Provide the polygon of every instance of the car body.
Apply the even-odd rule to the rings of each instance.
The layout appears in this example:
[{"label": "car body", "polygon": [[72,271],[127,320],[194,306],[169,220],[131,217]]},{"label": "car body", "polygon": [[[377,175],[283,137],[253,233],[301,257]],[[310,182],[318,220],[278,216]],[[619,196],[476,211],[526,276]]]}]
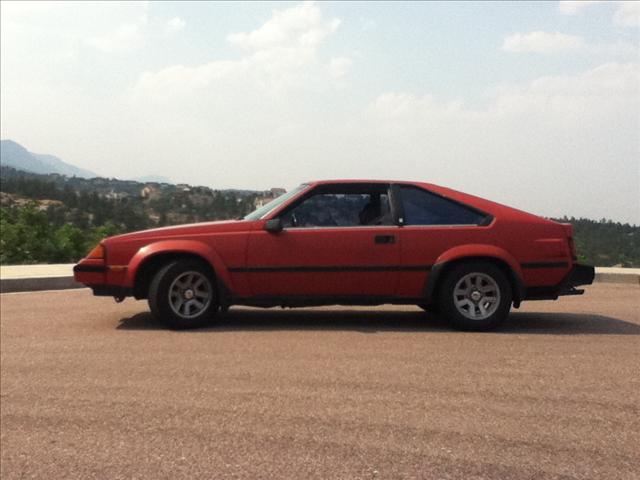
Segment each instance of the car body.
[{"label": "car body", "polygon": [[[481,330],[491,328],[505,318],[512,304],[517,308],[523,300],[557,299],[560,295],[581,294],[575,287],[593,282],[594,268],[578,264],[572,237],[572,227],[458,191],[428,183],[374,180],[338,180],[305,183],[240,220],[211,222],[153,229],[109,237],[74,267],[75,280],[92,288],[95,295],[148,298],[153,312],[175,328],[198,326],[217,311],[236,304],[268,307],[277,306],[411,304],[448,313],[459,327]],[[207,302],[205,310],[196,306]]]}]

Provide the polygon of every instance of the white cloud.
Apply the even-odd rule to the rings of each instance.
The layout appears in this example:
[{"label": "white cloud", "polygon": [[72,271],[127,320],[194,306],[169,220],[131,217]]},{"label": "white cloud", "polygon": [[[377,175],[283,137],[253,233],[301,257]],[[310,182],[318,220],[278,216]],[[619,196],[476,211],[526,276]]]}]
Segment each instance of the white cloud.
[{"label": "white cloud", "polygon": [[558,5],[559,11],[564,14],[569,15],[574,15],[587,7],[595,5],[603,2],[596,0],[561,0]]},{"label": "white cloud", "polygon": [[564,54],[575,53],[597,55],[635,59],[640,53],[639,45],[623,41],[619,41],[615,43],[588,43],[580,36],[563,34],[558,32],[553,33],[537,31],[523,34],[519,33],[507,36],[503,42],[501,49],[512,53]]},{"label": "white cloud", "polygon": [[186,26],[186,22],[182,18],[178,17],[174,17],[167,21],[165,28],[165,34],[171,34],[180,31]]},{"label": "white cloud", "polygon": [[104,35],[94,36],[85,39],[84,43],[89,46],[106,53],[117,53],[126,52],[140,48],[148,39],[158,38],[162,35],[168,36],[176,33],[180,31],[186,26],[186,22],[180,17],[173,17],[163,23],[160,19],[152,18],[151,20],[146,12],[138,16],[135,22],[126,24]]},{"label": "white cloud", "polygon": [[227,36],[229,42],[243,50],[243,54],[236,60],[216,60],[196,66],[173,65],[156,72],[145,72],[140,78],[135,90],[138,97],[150,95],[159,99],[207,88],[232,88],[231,96],[242,90],[277,92],[293,87],[303,85],[320,90],[333,79],[337,79],[347,74],[352,62],[348,57],[336,57],[325,63],[318,57],[318,50],[325,39],[334,32],[340,23],[338,19],[324,20],[319,8],[312,3],[306,2],[282,11],[274,11],[272,17],[259,28],[250,32],[233,33]]},{"label": "white cloud", "polygon": [[360,21],[360,27],[363,32],[366,31],[370,31],[375,29],[379,26],[378,25],[376,21],[370,18],[361,18]]},{"label": "white cloud", "polygon": [[637,27],[640,26],[640,2],[634,1],[625,1],[620,3],[614,14],[613,20],[616,25],[623,26],[633,26]]},{"label": "white cloud", "polygon": [[2,30],[9,30],[13,37],[27,37],[33,42],[46,43],[47,47],[39,50],[50,50],[58,46],[67,51],[74,49],[71,56],[77,56],[79,49],[88,47],[104,53],[120,53],[138,50],[148,44],[150,40],[159,39],[163,36],[181,30],[185,25],[184,20],[178,17],[166,19],[149,15],[149,2],[79,2],[75,1],[43,2],[7,2],[2,0]]},{"label": "white cloud", "polygon": [[575,15],[589,7],[599,4],[611,4],[615,5],[615,10],[613,16],[613,23],[618,26],[627,27],[636,27],[640,26],[640,4],[637,0],[631,1],[611,1],[607,2],[594,0],[563,0],[559,2],[558,7],[560,12],[567,15]]},{"label": "white cloud", "polygon": [[29,15],[45,13],[52,10],[55,6],[54,2],[38,1],[40,2],[18,1],[7,1],[3,1],[1,6],[3,15],[7,15],[12,17],[29,16]]},{"label": "white cloud", "polygon": [[593,44],[588,47],[588,52],[598,55],[604,55],[612,57],[627,57],[630,59],[636,59],[640,58],[640,45],[622,41],[608,44]]},{"label": "white cloud", "polygon": [[144,36],[138,24],[128,24],[121,26],[115,30],[105,35],[99,36],[94,36],[90,37],[85,40],[85,44],[105,53],[113,53],[124,52],[138,48],[143,44]]},{"label": "white cloud", "polygon": [[583,37],[555,32],[534,31],[526,34],[517,33],[506,37],[501,48],[506,51],[517,53],[527,52],[540,53],[562,53],[578,51],[585,47],[585,43]]},{"label": "white cloud", "polygon": [[230,43],[246,50],[263,50],[281,47],[290,47],[313,48],[320,44],[323,40],[337,29],[340,23],[339,19],[324,21],[320,9],[312,2],[305,2],[291,8],[281,11],[274,11],[272,18],[257,29],[247,33],[243,32],[230,34],[227,38]]},{"label": "white cloud", "polygon": [[345,76],[350,71],[352,64],[352,60],[347,57],[337,57],[331,59],[329,65],[329,70],[331,77],[336,78],[341,78]]}]

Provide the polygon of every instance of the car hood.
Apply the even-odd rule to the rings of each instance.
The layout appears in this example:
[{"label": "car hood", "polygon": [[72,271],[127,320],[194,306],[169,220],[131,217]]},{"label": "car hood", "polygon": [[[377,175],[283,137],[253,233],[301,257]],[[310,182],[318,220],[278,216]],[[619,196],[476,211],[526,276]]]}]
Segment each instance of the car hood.
[{"label": "car hood", "polygon": [[154,238],[162,238],[183,237],[192,235],[228,232],[247,231],[251,229],[254,222],[243,220],[227,220],[223,221],[205,222],[171,226],[144,230],[113,236],[105,240],[106,244],[111,243],[134,240]]}]

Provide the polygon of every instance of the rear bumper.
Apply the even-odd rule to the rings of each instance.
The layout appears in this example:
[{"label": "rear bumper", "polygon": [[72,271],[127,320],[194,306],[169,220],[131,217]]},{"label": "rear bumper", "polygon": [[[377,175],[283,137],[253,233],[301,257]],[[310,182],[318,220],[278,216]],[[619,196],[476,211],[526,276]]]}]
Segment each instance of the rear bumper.
[{"label": "rear bumper", "polygon": [[584,290],[575,288],[584,285],[589,285],[593,283],[595,276],[595,267],[581,264],[574,264],[570,271],[558,285],[549,287],[530,287],[526,289],[526,293],[525,300],[551,300],[556,299],[560,296],[569,295],[580,295],[584,293]]},{"label": "rear bumper", "polygon": [[570,289],[582,285],[589,285],[593,283],[595,276],[595,268],[591,266],[579,264],[575,264],[561,285],[566,289]]}]

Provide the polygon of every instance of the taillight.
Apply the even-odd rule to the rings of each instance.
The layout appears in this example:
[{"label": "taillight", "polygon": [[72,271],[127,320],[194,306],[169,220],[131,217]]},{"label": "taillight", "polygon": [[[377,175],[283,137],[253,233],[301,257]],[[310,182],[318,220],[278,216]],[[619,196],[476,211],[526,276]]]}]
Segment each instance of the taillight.
[{"label": "taillight", "polygon": [[104,245],[100,244],[93,249],[92,249],[86,257],[88,259],[104,259],[105,257],[105,250]]},{"label": "taillight", "polygon": [[562,223],[563,230],[566,236],[569,248],[573,261],[577,261],[577,252],[573,238],[573,226],[569,223]]},{"label": "taillight", "polygon": [[572,260],[577,261],[577,252],[574,241],[572,237],[568,237],[568,241],[571,254],[572,258]]}]

